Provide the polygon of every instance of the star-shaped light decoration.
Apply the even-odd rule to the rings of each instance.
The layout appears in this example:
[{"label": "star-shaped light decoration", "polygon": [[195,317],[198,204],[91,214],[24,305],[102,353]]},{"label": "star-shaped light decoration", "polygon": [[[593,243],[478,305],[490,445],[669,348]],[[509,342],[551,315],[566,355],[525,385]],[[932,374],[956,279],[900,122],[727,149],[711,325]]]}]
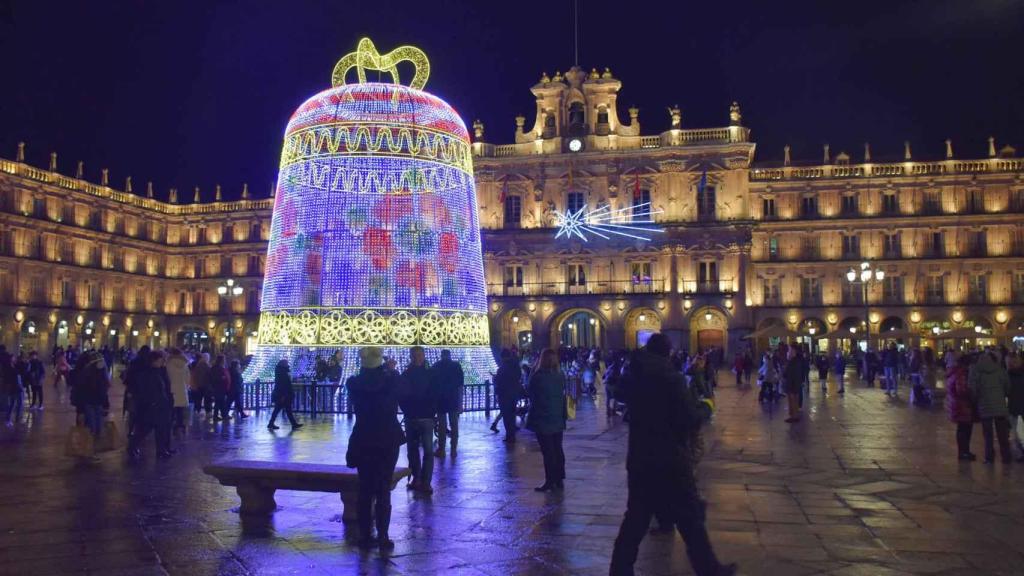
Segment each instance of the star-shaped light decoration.
[{"label": "star-shaped light decoration", "polygon": [[633,219],[650,219],[652,215],[663,213],[661,209],[651,209],[650,203],[644,203],[612,211],[610,204],[605,204],[592,211],[585,206],[575,211],[562,212],[555,209],[556,239],[564,236],[570,238],[575,235],[584,241],[589,241],[588,234],[607,239],[614,235],[646,241],[652,240],[647,234],[663,233],[662,229],[654,228],[652,222],[646,225],[620,222],[627,215],[623,212],[631,210]]}]

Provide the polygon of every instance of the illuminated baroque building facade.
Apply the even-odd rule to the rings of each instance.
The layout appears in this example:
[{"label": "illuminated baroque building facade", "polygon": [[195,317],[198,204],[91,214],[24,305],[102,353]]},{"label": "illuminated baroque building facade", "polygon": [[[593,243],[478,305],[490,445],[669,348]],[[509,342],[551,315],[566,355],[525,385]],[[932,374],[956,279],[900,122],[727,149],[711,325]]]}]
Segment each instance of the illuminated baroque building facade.
[{"label": "illuminated baroque building facade", "polygon": [[[766,166],[754,164],[754,145],[737,104],[723,111],[724,127],[685,129],[680,109],[669,108],[670,128],[659,134],[642,134],[637,109],[628,109],[628,121],[619,119],[617,97],[621,84],[611,73],[573,69],[564,76],[544,77],[531,89],[538,103],[531,124],[518,116],[513,144],[489,144],[481,124],[474,123],[474,159],[493,345],[497,346],[565,344],[631,348],[653,331],[665,331],[685,349],[719,346],[731,351],[747,345],[743,337],[772,327],[803,335],[819,347],[850,347],[865,331],[922,336],[928,344],[937,331],[968,330],[993,339],[1015,333],[1024,319],[1024,165],[1009,146],[999,151],[990,139],[988,154],[974,161],[956,158],[949,142],[945,160],[914,161],[908,144],[902,162],[872,162],[867,146],[859,160],[825,149],[820,165],[798,165]],[[258,309],[272,203],[268,198],[206,203],[160,202],[126,188],[122,191],[59,174],[55,155],[48,170],[27,166],[20,149],[15,161],[0,161],[0,326],[4,343],[42,349],[89,338],[94,345],[221,343],[226,336],[245,348],[258,327]],[[564,214],[607,205],[625,223],[647,227],[647,240],[627,237],[554,238]],[[864,260],[886,276],[865,286],[846,279]],[[225,300],[216,290],[229,276],[245,289],[241,297]],[[640,207],[648,204],[655,214],[649,218]]]}]

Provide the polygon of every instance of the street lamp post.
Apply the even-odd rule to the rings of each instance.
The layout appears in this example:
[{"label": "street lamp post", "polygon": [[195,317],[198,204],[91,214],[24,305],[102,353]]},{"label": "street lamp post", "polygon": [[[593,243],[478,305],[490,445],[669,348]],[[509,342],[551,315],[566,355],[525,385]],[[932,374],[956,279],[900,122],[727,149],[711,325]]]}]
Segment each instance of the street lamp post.
[{"label": "street lamp post", "polygon": [[217,287],[217,292],[221,297],[227,301],[228,312],[227,343],[226,349],[230,349],[234,344],[233,307],[233,300],[244,293],[243,287],[237,284],[234,279],[228,277],[225,282]]},{"label": "street lamp post", "polygon": [[876,268],[872,268],[870,263],[866,261],[861,263],[859,272],[852,268],[846,273],[847,280],[852,284],[861,284],[865,318],[865,329],[864,333],[865,343],[865,351],[870,345],[870,317],[868,292],[870,283],[883,281],[886,273],[880,267]]}]

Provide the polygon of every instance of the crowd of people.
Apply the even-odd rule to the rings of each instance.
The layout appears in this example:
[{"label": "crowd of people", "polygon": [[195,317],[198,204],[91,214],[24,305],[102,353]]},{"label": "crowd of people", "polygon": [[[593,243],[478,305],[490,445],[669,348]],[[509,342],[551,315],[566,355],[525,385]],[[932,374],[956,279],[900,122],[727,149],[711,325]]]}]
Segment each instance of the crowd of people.
[{"label": "crowd of people", "polygon": [[[520,422],[537,437],[545,479],[536,491],[552,492],[565,490],[564,432],[579,396],[604,391],[606,414],[621,415],[631,426],[627,462],[629,496],[626,514],[616,541],[611,574],[631,574],[638,546],[652,518],[664,529],[677,528],[686,540],[689,558],[696,574],[729,574],[735,568],[718,563],[704,527],[704,512],[693,474],[701,453],[700,427],[710,416],[723,358],[720,348],[692,355],[672,349],[666,336],[655,333],[643,348],[633,351],[563,347],[522,354],[503,349],[492,381],[499,411],[491,430],[503,424],[506,443],[515,444]],[[821,390],[827,393],[831,374],[837,394],[845,394],[851,372],[868,387],[880,380],[880,390],[897,399],[900,387],[908,385],[912,402],[929,404],[932,386],[944,370],[946,408],[956,430],[958,458],[975,461],[970,445],[975,424],[982,425],[985,461],[1012,462],[1014,446],[1024,462],[1024,448],[1018,428],[1024,417],[1024,357],[1001,347],[959,353],[948,349],[939,360],[929,348],[886,346],[880,350],[813,354],[806,344],[778,344],[755,362],[752,348],[735,353],[731,366],[737,388],[750,387],[756,373],[759,402],[772,403],[784,396],[788,409],[786,422],[799,423],[805,396],[812,391],[812,374],[816,373]],[[390,549],[390,485],[402,444],[406,445],[411,474],[407,489],[424,496],[432,494],[434,459],[457,455],[464,375],[447,350],[431,365],[421,347],[413,346],[403,369],[372,346],[360,351],[360,370],[344,383],[356,418],[346,455],[347,463],[358,471],[362,488],[357,506],[362,546]],[[55,389],[65,386],[82,425],[98,439],[110,410],[109,394],[115,361],[125,363],[119,377],[123,386],[128,460],[141,461],[145,439],[153,433],[157,459],[173,456],[172,438],[181,436],[200,413],[213,424],[248,418],[243,408],[241,363],[236,359],[178,349],[152,350],[145,346],[136,351],[54,349],[50,359]],[[30,410],[42,410],[46,367],[35,352],[12,354],[0,345],[0,385],[8,426],[19,419],[26,394]],[[276,365],[269,430],[278,430],[277,419],[282,412],[295,431],[303,426],[292,413],[293,383],[287,359]],[[335,356],[312,362],[317,378],[338,381],[342,362]]]}]

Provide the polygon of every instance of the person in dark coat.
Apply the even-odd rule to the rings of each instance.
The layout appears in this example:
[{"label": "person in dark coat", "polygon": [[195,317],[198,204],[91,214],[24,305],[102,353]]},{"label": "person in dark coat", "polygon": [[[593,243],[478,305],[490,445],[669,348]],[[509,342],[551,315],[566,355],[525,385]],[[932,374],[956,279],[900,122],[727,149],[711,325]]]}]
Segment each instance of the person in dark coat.
[{"label": "person in dark coat", "polygon": [[275,423],[279,414],[283,411],[290,423],[292,430],[300,429],[303,425],[297,421],[292,411],[292,405],[294,398],[290,368],[288,360],[283,358],[275,365],[275,376],[274,387],[272,391],[272,399],[274,403],[274,407],[268,427],[269,431],[280,429]]},{"label": "person in dark coat", "polygon": [[[405,441],[397,415],[400,388],[399,375],[383,366],[383,354],[379,347],[365,347],[360,350],[360,372],[349,378],[346,384],[356,420],[350,437],[346,458],[348,466],[357,469],[360,487],[357,508],[361,547],[370,547],[376,544],[380,549],[390,549],[395,545],[389,538],[392,480],[400,448]],[[377,539],[371,536],[374,523],[377,529]]]},{"label": "person in dark coat", "polygon": [[1024,363],[1018,354],[1007,355],[1008,374],[1010,382],[1010,388],[1008,398],[1008,410],[1010,421],[1010,436],[1018,450],[1018,462],[1024,462],[1024,445],[1020,437],[1022,422],[1024,415]]},{"label": "person in dark coat", "polygon": [[447,433],[450,429],[451,436],[451,451],[453,458],[456,454],[459,436],[459,415],[462,409],[462,403],[464,384],[464,375],[461,365],[452,359],[450,350],[441,350],[441,358],[433,365],[431,372],[437,396],[438,408],[438,449],[434,454],[439,457],[444,457]]},{"label": "person in dark coat", "polygon": [[837,381],[839,387],[838,394],[845,394],[845,383],[846,361],[845,357],[842,352],[842,350],[836,350],[834,360],[832,365],[832,369]]},{"label": "person in dark coat", "polygon": [[500,412],[505,430],[505,442],[514,443],[517,429],[516,422],[516,405],[523,395],[523,388],[521,382],[521,371],[515,355],[509,350],[505,349],[501,351],[500,364],[494,378],[494,386]]},{"label": "person in dark coat", "polygon": [[28,366],[26,371],[27,383],[30,393],[30,409],[43,409],[43,380],[45,376],[45,368],[36,351],[32,351],[29,355]]},{"label": "person in dark coat", "polygon": [[410,363],[402,375],[399,403],[404,416],[407,441],[407,454],[411,474],[410,489],[426,494],[432,494],[433,455],[432,450],[433,434],[436,422],[436,399],[431,382],[430,368],[426,364],[424,349],[418,345],[410,349]]},{"label": "person in dark coat", "polygon": [[71,371],[71,402],[76,408],[86,426],[98,438],[101,432],[106,413],[110,407],[108,393],[110,382],[109,372],[101,355],[92,349],[80,356],[76,363],[75,369]]},{"label": "person in dark coat", "polygon": [[700,421],[694,397],[688,390],[683,375],[674,369],[669,359],[671,345],[667,335],[659,333],[651,336],[644,348],[633,354],[619,389],[619,399],[627,404],[631,414],[627,456],[628,492],[627,509],[613,548],[610,576],[632,576],[640,545],[655,514],[666,516],[676,527],[685,540],[690,563],[697,576],[724,576],[736,573],[736,565],[721,565],[714,552],[705,525],[705,504],[699,497],[694,469],[700,450]]},{"label": "person in dark coat", "polygon": [[249,417],[244,411],[242,399],[243,391],[243,380],[240,361],[236,359],[232,359],[229,365],[230,386],[228,392],[227,409],[234,408],[234,414],[236,418],[243,419]]},{"label": "person in dark coat", "polygon": [[787,353],[787,359],[784,367],[782,371],[782,381],[783,389],[787,396],[789,416],[785,421],[788,423],[794,423],[800,421],[800,396],[802,391],[804,379],[804,367],[802,358],[795,348],[791,346]]},{"label": "person in dark coat", "polygon": [[1004,463],[1011,463],[1012,457],[1009,442],[1009,429],[1007,399],[1010,387],[1009,377],[1005,368],[998,360],[995,351],[990,349],[979,354],[968,374],[968,382],[981,424],[985,448],[985,463],[992,463],[995,458],[995,443],[998,442],[1000,455]]},{"label": "person in dark coat", "polygon": [[222,354],[218,354],[215,358],[208,375],[208,383],[207,388],[212,391],[214,399],[214,421],[230,420],[229,411],[228,396],[231,389],[231,378],[226,365],[226,357]]},{"label": "person in dark coat", "polygon": [[542,492],[563,489],[565,474],[565,457],[562,443],[563,433],[566,428],[567,412],[565,394],[565,377],[561,370],[557,353],[551,349],[547,349],[542,352],[537,369],[531,376],[528,385],[528,393],[530,401],[530,409],[527,415],[526,428],[535,433],[542,453],[545,473],[545,482],[534,490]]},{"label": "person in dark coat", "polygon": [[129,438],[128,455],[132,461],[139,461],[142,456],[140,446],[150,431],[154,431],[157,457],[162,460],[168,458],[174,453],[170,448],[170,433],[172,413],[172,401],[169,376],[165,368],[166,355],[160,350],[149,352],[146,356],[148,364],[142,367],[137,367],[131,378],[133,393],[132,399],[133,431]]}]

